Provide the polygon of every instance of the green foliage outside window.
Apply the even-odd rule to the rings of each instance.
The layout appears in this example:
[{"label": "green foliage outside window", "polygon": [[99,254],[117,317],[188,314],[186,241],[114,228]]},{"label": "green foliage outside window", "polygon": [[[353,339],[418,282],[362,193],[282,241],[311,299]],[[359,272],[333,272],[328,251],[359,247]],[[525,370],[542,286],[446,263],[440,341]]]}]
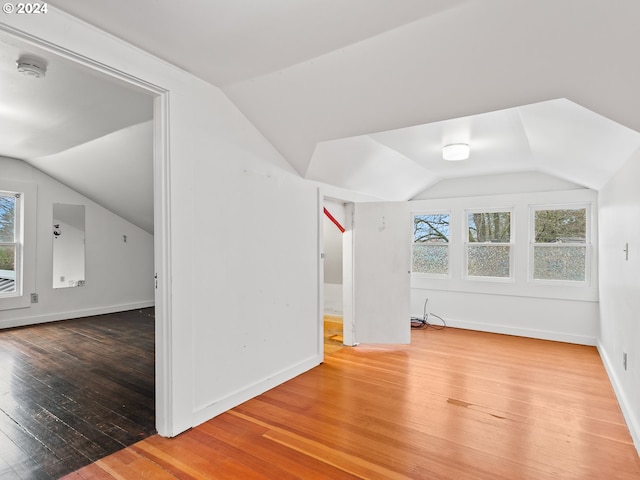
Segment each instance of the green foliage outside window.
[{"label": "green foliage outside window", "polygon": [[536,210],[534,217],[533,278],[539,280],[574,281],[581,282],[586,281],[587,255],[587,208],[577,209],[558,209]]},{"label": "green foliage outside window", "polygon": [[468,230],[469,242],[478,242],[507,243],[511,241],[511,212],[484,212],[480,213],[468,213]]},{"label": "green foliage outside window", "polygon": [[467,250],[467,275],[474,277],[510,278],[511,274],[511,245],[495,245],[499,244],[509,244],[511,240],[511,212],[507,211],[481,212],[468,213],[468,240],[469,244]]},{"label": "green foliage outside window", "polygon": [[535,210],[535,243],[584,243],[586,240],[586,208],[579,209],[555,210]]}]

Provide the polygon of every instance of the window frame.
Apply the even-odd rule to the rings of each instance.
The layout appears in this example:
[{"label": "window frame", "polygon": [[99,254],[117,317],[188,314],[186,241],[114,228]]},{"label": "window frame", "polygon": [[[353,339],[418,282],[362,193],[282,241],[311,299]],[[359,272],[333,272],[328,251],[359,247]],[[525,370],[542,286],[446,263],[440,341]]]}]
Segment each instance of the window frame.
[{"label": "window frame", "polygon": [[[466,208],[462,210],[464,215],[463,222],[462,236],[463,255],[462,276],[465,280],[477,282],[513,283],[515,280],[515,249],[516,245],[515,232],[515,207],[511,206],[504,206],[500,207],[484,207]],[[469,247],[473,245],[497,246],[504,246],[509,247],[509,277],[499,277],[476,275],[469,275]],[[469,242],[469,215],[477,213],[509,213],[510,225],[509,231],[510,235],[510,242]]]},{"label": "window frame", "polygon": [[[426,198],[410,201],[410,213],[450,211],[450,265],[451,277],[446,280],[418,275],[411,275],[411,288],[422,295],[427,291],[434,290],[450,292],[477,294],[504,295],[518,297],[555,299],[590,302],[597,302],[599,298],[597,284],[599,264],[597,191],[585,188],[576,188],[568,190],[555,190],[540,192],[525,192],[490,195],[471,195],[451,197]],[[571,285],[553,284],[529,281],[529,249],[527,245],[529,241],[530,217],[529,209],[531,205],[569,207],[575,205],[590,205],[590,227],[591,241],[589,278],[592,284]],[[512,207],[515,213],[512,217],[513,266],[514,281],[491,281],[481,277],[477,280],[465,279],[466,263],[463,241],[467,227],[466,223],[465,210],[473,209],[487,210],[497,206]],[[411,228],[412,217],[408,217],[407,228]]]},{"label": "window frame", "polygon": [[[411,226],[412,230],[411,235],[412,240],[411,245],[411,274],[421,277],[439,279],[449,279],[452,277],[451,258],[451,220],[452,216],[451,211],[447,210],[429,210],[431,211],[411,212],[411,219],[412,221]],[[447,273],[443,274],[426,272],[418,272],[413,270],[413,258],[414,246],[419,245],[425,245],[421,242],[415,242],[415,217],[424,216],[428,215],[447,215],[449,218],[449,233],[447,242],[439,243],[433,245],[446,246],[447,250]]]},{"label": "window frame", "polygon": [[14,206],[13,242],[0,241],[0,247],[9,246],[14,246],[14,290],[11,292],[0,292],[0,299],[19,297],[23,295],[23,269],[24,265],[23,258],[23,245],[24,241],[23,228],[23,211],[24,193],[5,190],[0,190],[0,196],[5,197],[14,197],[16,200]]},{"label": "window frame", "polygon": [[[575,287],[587,287],[591,286],[593,243],[592,227],[593,223],[592,210],[593,204],[590,202],[581,202],[579,203],[571,203],[537,204],[529,206],[529,235],[528,264],[528,281],[533,284],[540,285],[572,286]],[[535,212],[545,210],[578,210],[585,209],[585,243],[549,244],[535,242],[536,235],[535,224]],[[547,279],[538,279],[534,278],[535,270],[535,247],[547,248],[552,246],[561,248],[568,247],[584,246],[585,250],[585,281],[573,280]]]},{"label": "window frame", "polygon": [[[32,307],[31,293],[37,293],[36,270],[36,250],[38,242],[37,232],[38,188],[36,183],[22,181],[9,178],[0,180],[0,191],[16,193],[21,193],[21,209],[19,217],[20,224],[21,262],[19,289],[19,294],[0,297],[0,311]],[[0,328],[7,322],[0,321]]]}]

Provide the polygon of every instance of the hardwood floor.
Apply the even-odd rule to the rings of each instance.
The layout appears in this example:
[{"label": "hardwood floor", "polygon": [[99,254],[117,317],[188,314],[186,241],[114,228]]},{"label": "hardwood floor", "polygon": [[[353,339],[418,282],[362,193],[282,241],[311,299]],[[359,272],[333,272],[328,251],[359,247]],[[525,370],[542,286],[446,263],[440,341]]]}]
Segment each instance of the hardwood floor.
[{"label": "hardwood floor", "polygon": [[608,479],[630,480],[640,478],[640,463],[596,348],[446,328],[442,330],[413,330],[411,346],[371,346],[347,347],[327,356],[324,364],[171,440],[155,435],[65,477],[69,480],[90,479],[358,479],[503,479],[507,480]]},{"label": "hardwood floor", "polygon": [[325,355],[333,353],[343,348],[343,322],[341,317],[325,315],[324,318],[324,351]]},{"label": "hardwood floor", "polygon": [[0,479],[56,479],[155,433],[154,324],[153,309],[144,309],[0,331]]}]

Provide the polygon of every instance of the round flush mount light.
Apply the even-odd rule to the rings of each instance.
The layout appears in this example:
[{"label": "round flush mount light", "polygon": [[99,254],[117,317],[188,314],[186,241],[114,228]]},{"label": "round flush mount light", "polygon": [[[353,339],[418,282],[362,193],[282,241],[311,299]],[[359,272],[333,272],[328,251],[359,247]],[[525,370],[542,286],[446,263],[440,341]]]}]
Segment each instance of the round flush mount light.
[{"label": "round flush mount light", "polygon": [[28,57],[20,57],[17,61],[17,68],[18,72],[26,76],[34,78],[41,78],[45,76],[46,70],[47,65],[45,61],[34,57]]},{"label": "round flush mount light", "polygon": [[443,159],[449,161],[455,161],[464,160],[469,157],[470,149],[469,145],[465,143],[457,143],[446,145],[443,149]]}]

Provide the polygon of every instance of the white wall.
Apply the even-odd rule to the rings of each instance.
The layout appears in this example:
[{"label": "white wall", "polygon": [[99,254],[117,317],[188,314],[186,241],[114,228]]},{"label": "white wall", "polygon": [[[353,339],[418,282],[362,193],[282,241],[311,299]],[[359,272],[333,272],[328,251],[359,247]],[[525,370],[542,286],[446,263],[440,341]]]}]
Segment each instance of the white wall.
[{"label": "white wall", "polygon": [[[640,190],[637,185],[640,174],[640,153],[638,152],[627,163],[623,169],[614,176],[599,193],[600,243],[600,302],[601,332],[598,346],[636,446],[640,453],[640,324],[638,317],[640,310]],[[627,352],[627,370],[623,368],[623,352]],[[624,250],[628,242],[629,256],[627,261]]]},{"label": "white wall", "polygon": [[538,172],[525,172],[521,173],[515,173],[448,179],[443,180],[417,195],[412,200],[442,198],[463,197],[506,194],[513,193],[532,193],[558,191],[585,188],[553,176]]},{"label": "white wall", "polygon": [[1,17],[11,27],[98,62],[102,66],[136,78],[167,92],[163,98],[168,106],[164,143],[168,149],[167,190],[169,205],[166,214],[170,226],[162,257],[168,259],[171,279],[159,278],[169,286],[165,296],[170,324],[161,325],[157,368],[160,373],[157,401],[158,429],[162,435],[175,435],[247,399],[318,364],[322,359],[319,331],[319,205],[317,187],[302,180],[219,89],[50,7],[48,15],[26,19],[16,15]]},{"label": "white wall", "polygon": [[[341,316],[343,312],[343,234],[327,216],[323,215],[323,242],[325,256],[324,261],[324,314]],[[331,214],[344,228],[345,224],[345,207],[344,202],[325,199],[324,206]]]},{"label": "white wall", "polygon": [[[28,233],[35,240],[35,282],[27,286],[26,295],[37,293],[40,301],[22,308],[4,310],[0,299],[0,328],[39,323],[151,306],[154,302],[153,279],[153,236],[124,220],[22,161],[0,157],[0,190],[5,182],[16,181],[30,184],[36,187],[37,204],[35,214],[35,230]],[[54,203],[85,205],[86,231],[86,283],[84,287],[53,289],[53,237],[52,232]],[[126,244],[121,239],[126,234],[128,240]]]},{"label": "white wall", "polygon": [[[432,289],[411,288],[411,308],[412,316],[422,316],[424,301],[428,298],[428,312],[444,318],[448,325],[452,327],[580,344],[596,345],[598,333],[598,303],[593,302],[494,294],[484,294],[469,292],[455,292]],[[430,321],[439,326],[440,320],[433,317]]]},{"label": "white wall", "polygon": [[[50,7],[47,16],[2,16],[0,27],[50,42],[55,50],[59,47],[167,92],[163,98],[169,106],[166,127],[167,166],[169,237],[167,256],[172,277],[167,280],[170,324],[163,327],[167,337],[159,356],[159,368],[164,375],[160,397],[168,406],[158,410],[160,434],[175,435],[319,363],[322,358],[319,342],[318,314],[319,284],[318,251],[321,204],[314,184],[301,180],[284,160],[232,104],[219,89]],[[94,238],[87,237],[87,245],[117,245],[124,252],[121,229],[87,223],[87,229],[95,232]],[[576,334],[592,337],[595,320],[589,311],[575,310],[574,320],[589,326]],[[445,296],[433,299],[433,311],[447,317],[447,304],[459,301]],[[566,313],[572,309],[554,309],[548,298],[539,304],[539,316],[554,312]],[[94,256],[86,271],[100,271],[109,260]],[[425,291],[413,298],[420,314]],[[522,330],[536,331],[535,315]],[[62,295],[73,296],[84,289],[62,289]],[[510,299],[512,314],[520,313],[517,299]],[[55,199],[61,203],[77,203],[77,197]],[[485,295],[482,305],[493,305],[493,296]],[[499,322],[513,321],[505,310]],[[476,327],[485,328],[489,320],[483,319]],[[467,310],[464,321],[474,321]],[[86,300],[96,302],[97,293]],[[631,362],[637,353],[630,350]]]},{"label": "white wall", "polygon": [[[523,182],[529,182],[523,176],[501,175],[486,178],[474,184],[474,179],[461,179],[451,191],[455,193],[467,192],[469,196],[410,201],[412,213],[450,211],[453,230],[454,222],[462,223],[465,209],[483,207],[511,207],[514,213],[514,279],[510,282],[477,281],[464,278],[463,246],[462,238],[452,236],[449,244],[451,261],[449,277],[442,279],[412,273],[411,306],[412,316],[422,316],[425,299],[429,298],[428,311],[444,318],[449,326],[591,345],[595,345],[599,334],[597,248],[597,238],[592,239],[592,283],[582,287],[534,284],[528,280],[529,260],[528,253],[529,205],[593,202],[595,210],[597,197],[596,192],[586,189],[555,191],[552,186],[567,186],[562,182],[551,182],[539,185],[542,193],[515,193],[527,189]],[[488,195],[485,183],[495,186],[496,191],[511,192],[498,195]],[[597,232],[597,215],[594,216],[593,232]],[[457,188],[463,184],[467,186],[463,189]]]}]

